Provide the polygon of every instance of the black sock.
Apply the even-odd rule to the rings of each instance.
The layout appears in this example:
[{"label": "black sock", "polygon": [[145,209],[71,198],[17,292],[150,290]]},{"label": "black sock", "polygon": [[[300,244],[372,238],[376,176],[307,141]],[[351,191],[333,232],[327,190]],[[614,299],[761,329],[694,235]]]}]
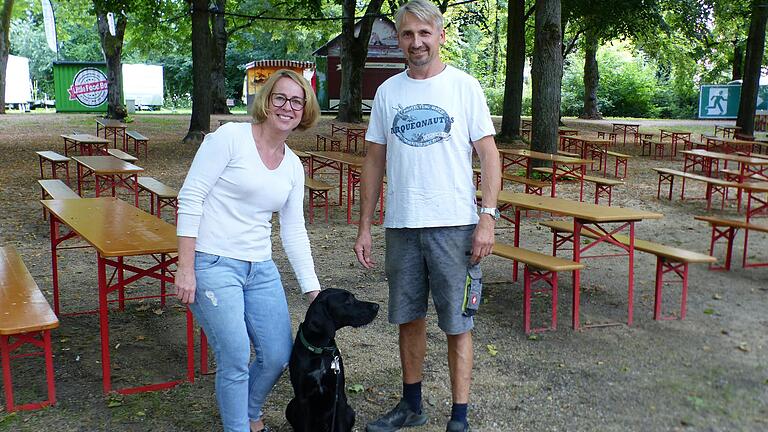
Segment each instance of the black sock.
[{"label": "black sock", "polygon": [[466,425],[467,423],[467,415],[468,405],[467,403],[461,404],[453,403],[451,411],[451,421],[456,421],[461,422]]},{"label": "black sock", "polygon": [[418,414],[421,414],[421,403],[422,399],[421,386],[421,382],[409,384],[403,382],[403,398],[409,406],[411,410]]}]

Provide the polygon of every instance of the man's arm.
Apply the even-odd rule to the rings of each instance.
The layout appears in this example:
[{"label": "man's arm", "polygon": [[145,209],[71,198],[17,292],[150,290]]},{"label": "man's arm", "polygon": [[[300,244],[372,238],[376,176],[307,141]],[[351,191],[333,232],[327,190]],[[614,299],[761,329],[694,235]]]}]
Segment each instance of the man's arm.
[{"label": "man's arm", "polygon": [[[472,143],[480,160],[481,176],[482,207],[497,207],[498,192],[501,188],[501,167],[498,151],[493,136],[487,136]],[[481,213],[473,238],[471,262],[476,263],[493,251],[495,222],[491,215]]]},{"label": "man's arm", "polygon": [[373,216],[380,192],[386,165],[386,146],[369,142],[367,144],[367,152],[362,169],[361,178],[361,193],[360,216],[358,230],[358,235],[355,243],[354,248],[358,261],[366,268],[372,268],[375,264],[372,259],[371,250],[372,247],[371,228]]}]

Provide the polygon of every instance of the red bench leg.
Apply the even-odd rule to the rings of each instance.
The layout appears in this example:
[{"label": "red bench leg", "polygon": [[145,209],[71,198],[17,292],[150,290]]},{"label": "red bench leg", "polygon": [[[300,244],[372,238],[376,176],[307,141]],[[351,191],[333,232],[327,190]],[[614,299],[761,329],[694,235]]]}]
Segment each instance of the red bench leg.
[{"label": "red bench leg", "polygon": [[[5,335],[0,336],[0,354],[2,358],[3,380],[3,385],[5,390],[6,406],[7,412],[33,410],[52,405],[56,403],[55,389],[50,330],[44,330],[39,332],[23,333],[16,335],[12,335],[18,340],[13,343],[8,343],[11,336]],[[11,359],[28,356],[44,356],[45,360],[46,379],[48,399],[44,401],[19,405],[16,405],[13,394],[12,381],[10,369],[10,363]],[[26,344],[31,344],[43,350],[30,353],[21,354],[11,357],[10,352]]]},{"label": "red bench leg", "polygon": [[[533,332],[539,332],[552,330],[556,330],[557,318],[557,307],[558,297],[557,290],[558,286],[557,281],[557,272],[553,272],[541,270],[531,270],[528,265],[524,265],[524,298],[523,302],[524,324],[524,330],[526,334]],[[530,316],[531,306],[531,298],[532,292],[549,292],[551,295],[552,306],[551,307],[551,326],[531,329],[531,320]],[[550,288],[541,288],[534,290],[532,288],[532,283],[541,280],[546,282]]]},{"label": "red bench leg", "polygon": [[673,316],[662,316],[662,298],[663,276],[666,273],[673,272],[678,275],[682,284],[680,319],[685,319],[686,313],[687,298],[688,278],[688,263],[677,263],[669,262],[660,257],[657,257],[656,272],[655,298],[654,307],[654,320],[671,320],[677,318]]}]

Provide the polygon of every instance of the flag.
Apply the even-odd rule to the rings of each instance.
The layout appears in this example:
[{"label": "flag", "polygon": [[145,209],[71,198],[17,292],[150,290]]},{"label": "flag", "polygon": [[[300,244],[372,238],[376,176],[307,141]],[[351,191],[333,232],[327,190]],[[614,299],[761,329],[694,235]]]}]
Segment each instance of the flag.
[{"label": "flag", "polygon": [[45,31],[47,43],[51,50],[58,53],[57,44],[57,37],[56,32],[55,19],[52,6],[50,0],[41,0]]}]

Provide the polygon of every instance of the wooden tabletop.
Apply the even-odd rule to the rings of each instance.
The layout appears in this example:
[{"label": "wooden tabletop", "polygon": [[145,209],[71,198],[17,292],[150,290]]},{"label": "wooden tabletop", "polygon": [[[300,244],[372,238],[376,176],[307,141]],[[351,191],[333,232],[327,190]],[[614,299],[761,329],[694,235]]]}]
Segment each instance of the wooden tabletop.
[{"label": "wooden tabletop", "polygon": [[143,255],[158,253],[173,253],[177,251],[176,227],[162,220],[141,210],[126,202],[114,197],[102,197],[98,198],[85,198],[77,200],[41,200],[42,205],[52,214],[95,248],[101,256],[108,257]]},{"label": "wooden tabletop", "polygon": [[522,193],[516,193],[506,190],[500,190],[498,197],[499,202],[512,205],[517,208],[529,210],[538,210],[573,217],[592,222],[605,222],[634,221],[648,219],[661,219],[664,214],[613,206],[606,206],[588,203]]},{"label": "wooden tabletop", "polygon": [[525,157],[532,159],[542,160],[546,160],[559,163],[560,164],[572,164],[585,165],[593,162],[594,161],[547,153],[539,152],[526,149],[498,149],[499,153]]},{"label": "wooden tabletop", "polygon": [[111,142],[107,140],[107,139],[88,134],[62,134],[61,137],[65,139],[79,143],[88,144],[105,144]]},{"label": "wooden tabletop", "polygon": [[639,127],[640,124],[628,123],[612,123],[612,125],[617,126],[635,127]]},{"label": "wooden tabletop", "polygon": [[41,157],[50,161],[57,162],[63,162],[71,160],[69,157],[65,156],[53,151],[37,151],[36,153]]},{"label": "wooden tabletop", "polygon": [[98,124],[104,127],[113,128],[119,128],[124,129],[128,126],[126,124],[120,121],[115,119],[97,118],[96,121]]},{"label": "wooden tabletop", "polygon": [[607,139],[592,137],[581,135],[575,135],[571,136],[566,136],[562,138],[568,140],[573,140],[582,141],[589,144],[600,145],[608,146],[612,144],[612,141]]},{"label": "wooden tabletop", "polygon": [[728,144],[747,145],[752,145],[756,142],[751,141],[729,138],[714,136],[705,135],[703,138],[709,141],[716,141],[723,142]]},{"label": "wooden tabletop", "polygon": [[764,166],[768,165],[768,159],[731,154],[709,151],[701,149],[696,149],[692,150],[684,150],[679,153],[703,157],[706,158],[732,161],[749,165],[757,165]]},{"label": "wooden tabletop", "polygon": [[122,160],[110,155],[104,156],[76,156],[72,158],[73,160],[98,174],[126,174],[139,173],[144,171],[143,168]]},{"label": "wooden tabletop", "polygon": [[307,151],[306,153],[312,156],[316,157],[346,164],[357,167],[362,166],[364,161],[364,157],[348,153],[336,151]]},{"label": "wooden tabletop", "polygon": [[58,319],[54,313],[15,249],[11,246],[0,247],[0,303],[2,310],[0,314],[0,334],[5,335],[17,334],[21,331],[27,332],[50,329],[58,327]]},{"label": "wooden tabletop", "polygon": [[690,133],[692,132],[679,129],[671,129],[663,128],[665,129],[660,129],[660,132],[663,132],[673,134],[692,134]]}]

